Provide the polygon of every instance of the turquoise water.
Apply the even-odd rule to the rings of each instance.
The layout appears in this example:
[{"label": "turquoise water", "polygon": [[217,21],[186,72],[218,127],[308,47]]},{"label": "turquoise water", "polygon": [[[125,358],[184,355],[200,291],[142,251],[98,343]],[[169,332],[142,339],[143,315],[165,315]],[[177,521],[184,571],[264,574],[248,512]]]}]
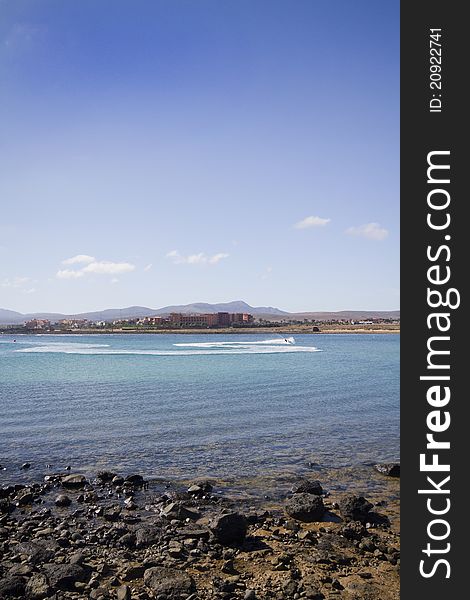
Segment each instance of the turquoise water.
[{"label": "turquoise water", "polygon": [[75,469],[92,472],[104,467],[125,472],[138,472],[150,477],[242,477],[303,470],[308,462],[331,467],[358,465],[399,458],[399,335],[298,335],[293,344],[275,335],[116,335],[20,336],[0,336],[0,462],[6,470],[0,472],[0,480],[19,476],[18,466],[27,461],[33,464],[28,476],[44,473],[47,464],[58,470],[70,464]]}]

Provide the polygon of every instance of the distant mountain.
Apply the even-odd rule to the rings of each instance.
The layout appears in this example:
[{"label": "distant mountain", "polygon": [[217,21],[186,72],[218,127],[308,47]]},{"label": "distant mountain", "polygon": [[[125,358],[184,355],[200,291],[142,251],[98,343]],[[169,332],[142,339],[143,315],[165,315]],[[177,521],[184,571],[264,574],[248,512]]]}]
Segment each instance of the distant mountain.
[{"label": "distant mountain", "polygon": [[211,304],[207,303],[196,303],[185,305],[173,305],[157,309],[135,306],[118,309],[104,309],[106,310],[74,314],[48,313],[33,313],[23,314],[12,310],[0,309],[0,324],[7,325],[16,325],[35,318],[55,321],[68,318],[110,321],[121,319],[160,315],[169,315],[172,311],[186,314],[193,313],[212,313],[221,312],[240,313],[247,312],[259,318],[281,321],[310,319],[323,320],[338,320],[345,319],[359,320],[377,318],[385,318],[400,319],[400,311],[355,311],[290,313],[274,307],[253,307],[242,300],[232,302]]},{"label": "distant mountain", "polygon": [[73,314],[49,313],[31,313],[23,314],[15,311],[4,309],[0,309],[0,324],[21,324],[27,320],[36,319],[47,319],[53,321],[69,318],[95,320],[111,321],[119,319],[142,317],[157,315],[167,315],[173,312],[178,312],[186,314],[191,313],[242,312],[247,312],[256,316],[259,315],[288,316],[289,313],[273,307],[253,307],[242,301],[232,301],[234,302],[212,304],[206,303],[196,303],[184,305],[167,306],[159,309],[137,306],[128,307],[120,309],[107,309],[100,311],[96,311]]},{"label": "distant mountain", "polygon": [[218,312],[241,313],[249,313],[255,315],[266,314],[282,316],[283,315],[289,315],[289,313],[273,307],[252,307],[242,300],[223,303],[212,304],[206,303],[197,303],[185,305],[178,305],[168,306],[158,309],[154,314],[164,315],[174,312],[186,314],[193,313],[214,313]]},{"label": "distant mountain", "polygon": [[5,324],[12,324],[21,323],[24,319],[24,315],[18,312],[6,309],[0,309],[0,323]]},{"label": "distant mountain", "polygon": [[381,319],[400,319],[400,310],[390,311],[366,311],[348,311],[326,312],[313,312],[289,313],[287,319],[292,320],[300,320],[304,319],[313,320],[322,320],[326,321],[331,320],[356,320]]}]

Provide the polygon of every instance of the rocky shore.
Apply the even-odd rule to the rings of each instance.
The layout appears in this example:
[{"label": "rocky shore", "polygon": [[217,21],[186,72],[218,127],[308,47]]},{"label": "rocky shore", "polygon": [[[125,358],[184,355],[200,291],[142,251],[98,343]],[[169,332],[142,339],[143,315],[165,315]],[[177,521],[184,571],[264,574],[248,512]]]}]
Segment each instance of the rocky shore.
[{"label": "rocky shore", "polygon": [[[165,489],[157,489],[138,474],[124,476],[104,470],[92,478],[66,471],[48,475],[39,483],[10,485],[0,488],[0,598],[53,599],[184,600],[260,600],[264,599],[397,600],[399,596],[399,534],[395,515],[387,499],[373,501],[345,490],[329,492],[320,482],[310,478],[299,479],[279,505],[238,500],[216,493],[216,481],[198,480],[180,490],[168,483]],[[379,465],[375,472],[385,479],[399,477],[399,465]]]}]

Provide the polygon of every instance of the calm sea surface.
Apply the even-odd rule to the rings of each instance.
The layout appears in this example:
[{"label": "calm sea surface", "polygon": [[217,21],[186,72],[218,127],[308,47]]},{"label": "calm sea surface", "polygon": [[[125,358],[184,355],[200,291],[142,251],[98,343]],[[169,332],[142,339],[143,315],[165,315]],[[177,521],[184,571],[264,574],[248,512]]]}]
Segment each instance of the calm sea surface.
[{"label": "calm sea surface", "polygon": [[47,464],[57,471],[70,464],[75,469],[93,472],[100,468],[140,473],[149,477],[245,477],[303,470],[308,462],[335,468],[399,459],[399,335],[298,335],[293,344],[276,335],[116,335],[20,336],[0,336],[0,465],[0,482],[19,478],[19,465],[27,461],[32,464],[29,476],[44,474]]}]

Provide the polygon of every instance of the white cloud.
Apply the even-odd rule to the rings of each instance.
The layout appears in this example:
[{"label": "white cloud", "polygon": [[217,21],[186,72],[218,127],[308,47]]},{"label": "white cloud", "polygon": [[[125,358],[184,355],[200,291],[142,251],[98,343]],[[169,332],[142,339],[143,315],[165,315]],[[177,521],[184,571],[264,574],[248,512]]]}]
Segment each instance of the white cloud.
[{"label": "white cloud", "polygon": [[216,264],[222,260],[229,257],[229,254],[225,253],[218,253],[208,258],[208,262],[211,264]]},{"label": "white cloud", "polygon": [[180,254],[176,249],[172,251],[167,253],[166,257],[172,260],[174,264],[204,265],[205,264],[215,265],[225,258],[229,257],[229,254],[225,253],[219,253],[209,256],[202,252],[201,253],[184,256]]},{"label": "white cloud", "polygon": [[60,270],[56,272],[56,277],[60,279],[76,279],[82,277],[83,277],[84,274],[82,270],[78,270],[64,269],[65,270]]},{"label": "white cloud", "polygon": [[95,261],[82,268],[81,270],[83,273],[106,274],[104,275],[113,274],[117,274],[129,272],[135,270],[135,265],[125,262],[121,263],[117,263],[109,261]]},{"label": "white cloud", "polygon": [[91,263],[95,261],[94,257],[88,255],[80,254],[62,261],[62,264],[66,265],[81,264],[87,264]]},{"label": "white cloud", "polygon": [[130,272],[135,270],[135,265],[125,262],[99,261],[94,258],[87,255],[79,255],[61,262],[64,264],[87,264],[78,269],[62,269],[56,272],[56,277],[60,279],[78,279],[90,274],[101,275],[115,275]]},{"label": "white cloud", "polygon": [[110,282],[113,284],[115,284],[119,282],[119,279],[117,278],[112,278]]},{"label": "white cloud", "polygon": [[152,264],[151,262],[150,264],[146,265],[143,270],[146,272],[150,271],[151,270],[153,265]]},{"label": "white cloud", "polygon": [[328,218],[323,218],[316,216],[308,216],[295,224],[293,228],[299,229],[303,229],[315,227],[320,227],[324,226],[332,220]]},{"label": "white cloud", "polygon": [[24,293],[29,294],[35,293],[37,291],[36,288],[28,288],[30,289],[26,289],[25,288]]},{"label": "white cloud", "polygon": [[388,230],[382,227],[377,223],[368,223],[355,227],[351,227],[346,230],[347,234],[356,236],[363,237],[367,239],[377,241],[381,241],[385,239],[388,235]]}]

